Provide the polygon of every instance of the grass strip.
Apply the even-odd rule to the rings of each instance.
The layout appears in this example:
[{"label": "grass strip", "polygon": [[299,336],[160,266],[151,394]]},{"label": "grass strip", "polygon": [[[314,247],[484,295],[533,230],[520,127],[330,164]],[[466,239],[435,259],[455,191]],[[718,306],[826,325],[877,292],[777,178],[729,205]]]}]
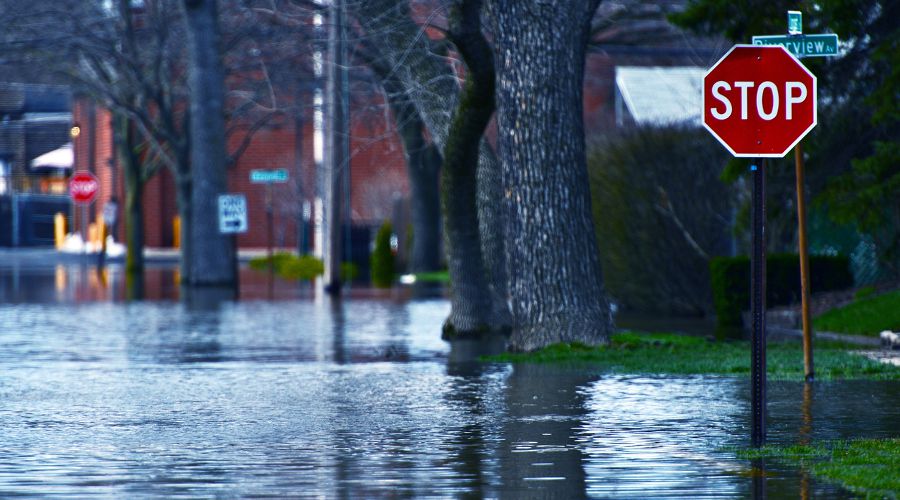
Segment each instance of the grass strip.
[{"label": "grass strip", "polygon": [[739,450],[738,455],[746,459],[763,458],[772,458],[786,463],[803,467],[819,478],[840,484],[850,490],[863,495],[867,498],[889,498],[896,499],[900,493],[900,437],[891,439],[860,439],[845,441],[836,441],[783,447],[777,446],[766,446],[759,449]]},{"label": "grass strip", "polygon": [[417,282],[432,283],[441,283],[445,284],[449,283],[450,279],[448,271],[444,270],[445,271],[424,272],[415,274],[416,280]]},{"label": "grass strip", "polygon": [[[588,346],[576,343],[557,344],[532,353],[508,353],[482,358],[483,362],[584,363],[608,373],[663,374],[716,374],[745,377],[750,375],[750,347],[747,341],[713,340],[697,337],[666,333],[621,332],[613,335],[608,346]],[[860,379],[893,380],[900,379],[900,367],[878,362],[852,352],[843,344],[820,342],[814,347],[816,378],[820,380],[839,379]],[[803,380],[803,346],[798,342],[770,342],[767,346],[767,375],[772,380]]]},{"label": "grass strip", "polygon": [[845,306],[833,309],[822,314],[814,319],[813,324],[815,330],[872,336],[877,336],[884,330],[900,331],[900,291],[895,291],[868,297],[856,301]]}]

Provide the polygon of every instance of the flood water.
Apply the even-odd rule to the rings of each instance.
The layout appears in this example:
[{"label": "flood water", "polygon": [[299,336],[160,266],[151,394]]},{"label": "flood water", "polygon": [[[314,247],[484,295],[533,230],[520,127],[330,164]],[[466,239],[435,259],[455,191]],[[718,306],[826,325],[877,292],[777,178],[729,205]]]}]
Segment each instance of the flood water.
[{"label": "flood water", "polygon": [[[443,298],[414,298],[409,292],[354,290],[342,301],[332,302],[310,288],[278,282],[270,302],[268,283],[245,270],[241,302],[166,301],[165,283],[175,283],[169,268],[148,271],[149,300],[126,302],[120,270],[99,278],[95,270],[67,265],[0,266],[0,496],[133,498],[260,497],[362,498],[380,497],[625,498],[679,497],[690,498],[846,498],[848,493],[789,467],[767,462],[762,473],[729,449],[749,442],[749,383],[744,379],[704,376],[682,377],[610,376],[581,368],[477,363],[466,360],[476,349],[469,345],[450,346],[439,339],[440,326],[450,307]],[[900,390],[896,383],[869,382],[793,383],[769,384],[769,442],[788,444],[813,439],[896,436],[900,413]]]}]

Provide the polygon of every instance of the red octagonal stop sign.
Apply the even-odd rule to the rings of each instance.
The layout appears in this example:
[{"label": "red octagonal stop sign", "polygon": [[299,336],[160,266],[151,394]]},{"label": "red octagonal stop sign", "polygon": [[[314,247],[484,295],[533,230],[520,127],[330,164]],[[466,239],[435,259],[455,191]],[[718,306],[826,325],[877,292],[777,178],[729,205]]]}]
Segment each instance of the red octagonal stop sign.
[{"label": "red octagonal stop sign", "polygon": [[99,181],[90,171],[79,171],[73,175],[69,182],[69,192],[74,202],[79,203],[91,203],[94,199],[99,188]]},{"label": "red octagonal stop sign", "polygon": [[735,157],[782,157],[817,124],[816,77],[782,46],[736,45],[707,72],[703,80],[703,124]]}]

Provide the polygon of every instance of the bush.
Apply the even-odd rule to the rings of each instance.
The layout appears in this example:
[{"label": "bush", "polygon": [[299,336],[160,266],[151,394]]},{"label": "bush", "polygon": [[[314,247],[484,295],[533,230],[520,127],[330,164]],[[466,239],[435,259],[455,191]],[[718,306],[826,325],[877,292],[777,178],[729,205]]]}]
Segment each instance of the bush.
[{"label": "bush", "polygon": [[621,308],[656,313],[686,315],[701,315],[713,312],[708,263],[709,256],[731,254],[729,222],[732,217],[730,191],[718,177],[728,159],[727,152],[704,130],[676,126],[635,128],[593,144],[588,160],[594,220],[605,285]]},{"label": "bush", "polygon": [[378,231],[376,236],[374,249],[370,258],[371,266],[372,283],[375,287],[382,288],[388,288],[392,285],[394,277],[394,257],[391,245],[392,227],[390,222],[385,221]]},{"label": "bush", "polygon": [[311,280],[324,273],[324,263],[319,259],[310,255],[304,255],[292,259],[283,263],[278,269],[279,275],[286,279],[299,280]]},{"label": "bush", "polygon": [[[749,309],[750,299],[750,259],[746,255],[736,257],[717,257],[710,260],[711,284],[718,326],[742,326],[742,311]],[[797,254],[773,254],[767,256],[766,273],[766,298],[767,306],[786,305],[800,301],[800,281],[799,258]],[[841,256],[810,256],[810,287],[812,291],[818,292],[845,289],[854,285],[848,257]]]},{"label": "bush", "polygon": [[[324,266],[321,260],[310,255],[296,256],[290,253],[284,252],[274,253],[271,260],[273,264],[275,272],[281,277],[285,279],[296,280],[311,280],[324,273]],[[268,271],[270,261],[268,257],[260,257],[250,260],[249,265],[252,269],[259,271]]]},{"label": "bush", "polygon": [[358,278],[360,273],[359,268],[356,263],[352,262],[343,262],[341,265],[341,280],[345,282],[350,282]]}]

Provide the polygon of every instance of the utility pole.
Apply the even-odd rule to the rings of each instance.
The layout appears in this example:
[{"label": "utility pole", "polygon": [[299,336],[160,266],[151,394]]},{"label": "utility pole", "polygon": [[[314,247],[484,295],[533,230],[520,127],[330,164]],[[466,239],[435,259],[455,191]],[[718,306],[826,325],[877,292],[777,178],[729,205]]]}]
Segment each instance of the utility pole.
[{"label": "utility pole", "polygon": [[346,33],[344,0],[333,0],[330,7],[328,41],[329,64],[325,67],[327,72],[325,99],[326,116],[325,123],[325,194],[326,234],[324,263],[325,271],[324,279],[325,289],[331,296],[339,295],[341,288],[342,228],[343,184],[349,158],[348,108],[345,104],[347,75],[346,58]]}]

